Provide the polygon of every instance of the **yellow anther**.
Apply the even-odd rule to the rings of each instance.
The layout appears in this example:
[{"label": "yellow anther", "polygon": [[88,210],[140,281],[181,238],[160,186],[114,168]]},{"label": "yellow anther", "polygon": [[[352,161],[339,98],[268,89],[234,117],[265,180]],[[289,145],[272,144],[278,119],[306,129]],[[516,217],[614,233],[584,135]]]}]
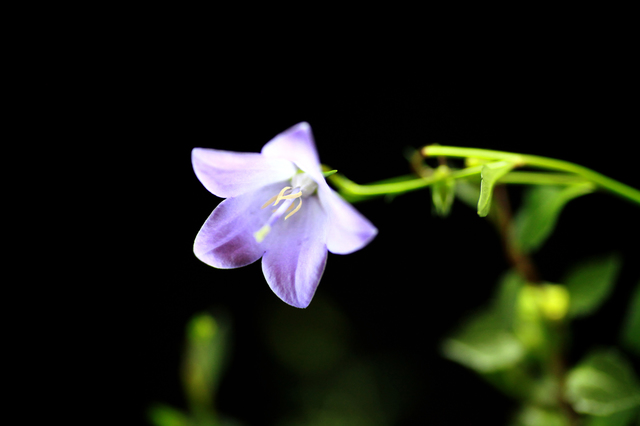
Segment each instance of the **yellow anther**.
[{"label": "yellow anther", "polygon": [[285,199],[286,199],[287,196],[282,195],[288,190],[292,188],[290,187],[284,187],[276,197],[276,199],[273,205],[275,205],[274,206],[278,204],[280,200]]},{"label": "yellow anther", "polygon": [[274,196],[267,201],[261,208],[262,209],[266,208],[267,206],[273,202],[273,205],[276,206],[281,200],[290,199],[300,198],[302,195],[302,191],[300,191],[294,194],[284,195],[284,193],[288,190],[293,189],[290,187],[284,187],[280,192],[278,195]]},{"label": "yellow anther", "polygon": [[297,193],[284,196],[280,197],[282,199],[292,199],[299,198],[302,196],[302,192],[297,192]]},{"label": "yellow anther", "polygon": [[[261,208],[262,210],[272,203],[275,207],[281,200],[292,200],[298,198],[300,202],[292,212],[291,210],[295,207],[293,201],[284,213],[291,211],[284,219],[285,220],[297,212],[301,208],[302,200],[302,190],[300,190],[294,194],[283,195],[285,192],[292,189],[291,187],[284,187],[279,193],[268,200]],[[262,235],[259,242],[265,237]],[[276,212],[275,208],[272,212]],[[255,239],[258,239],[257,235]]]},{"label": "yellow anther", "polygon": [[[299,203],[295,209],[290,213],[286,216],[285,216],[284,220],[288,219],[288,218],[294,214],[301,208],[302,202],[302,198],[299,198]],[[292,204],[287,210],[287,211],[291,209],[292,206],[293,208],[293,202]]]},{"label": "yellow anther", "polygon": [[261,208],[262,209],[266,208],[266,207],[274,201],[278,196],[276,195],[274,196],[267,201]]}]

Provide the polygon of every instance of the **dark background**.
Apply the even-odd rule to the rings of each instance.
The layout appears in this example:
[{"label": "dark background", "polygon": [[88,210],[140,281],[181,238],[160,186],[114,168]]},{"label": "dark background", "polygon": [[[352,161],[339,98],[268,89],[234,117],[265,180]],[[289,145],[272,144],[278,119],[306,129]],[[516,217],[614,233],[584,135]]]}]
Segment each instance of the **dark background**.
[{"label": "dark background", "polygon": [[[590,58],[552,58],[540,64],[521,60],[494,69],[479,56],[445,77],[438,75],[381,79],[363,71],[342,73],[329,66],[315,68],[292,61],[254,62],[249,70],[214,61],[213,67],[176,48],[171,59],[138,69],[120,69],[113,90],[123,94],[119,109],[110,110],[110,151],[120,150],[136,172],[127,182],[118,216],[124,223],[123,277],[115,285],[124,333],[115,335],[117,363],[123,365],[122,390],[114,403],[133,407],[133,418],[143,425],[146,410],[153,402],[186,408],[178,374],[185,325],[192,315],[210,309],[226,311],[232,322],[232,360],[222,382],[216,406],[221,412],[251,425],[268,425],[299,409],[289,395],[300,381],[279,358],[270,337],[275,333],[282,339],[304,339],[304,323],[313,334],[324,328],[321,310],[328,306],[339,315],[338,328],[349,355],[339,360],[364,359],[384,378],[379,380],[380,401],[399,400],[398,424],[467,424],[472,419],[484,419],[490,424],[503,424],[514,404],[466,369],[440,357],[437,344],[466,314],[488,301],[497,279],[507,266],[497,237],[489,223],[457,200],[450,218],[432,216],[428,190],[407,194],[387,203],[381,199],[359,203],[355,206],[379,228],[379,235],[364,249],[348,256],[330,255],[323,278],[311,306],[302,312],[279,301],[264,281],[259,262],[237,270],[216,270],[198,261],[192,253],[193,238],[219,200],[203,188],[191,169],[190,152],[193,146],[255,152],[278,133],[303,120],[311,124],[321,160],[360,184],[411,172],[402,151],[432,143],[513,151],[559,158],[580,164],[639,188],[636,118],[627,102],[639,94],[628,86],[633,74],[621,60],[605,72],[589,70]],[[577,322],[569,359],[574,363],[589,346],[615,344],[627,301],[638,278],[638,207],[613,195],[597,193],[572,201],[561,215],[557,231],[535,258],[544,279],[557,282],[568,264],[588,256],[619,251],[625,261],[615,293],[595,317]],[[273,80],[260,73],[265,67],[293,77]],[[519,188],[511,192],[517,206]]]}]

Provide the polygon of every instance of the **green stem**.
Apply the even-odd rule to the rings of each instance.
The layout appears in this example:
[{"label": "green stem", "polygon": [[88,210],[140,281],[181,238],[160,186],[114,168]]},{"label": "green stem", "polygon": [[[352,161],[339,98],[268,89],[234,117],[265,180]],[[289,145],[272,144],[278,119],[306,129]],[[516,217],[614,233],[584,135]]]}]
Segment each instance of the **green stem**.
[{"label": "green stem", "polygon": [[439,181],[447,179],[458,179],[480,174],[483,166],[475,166],[459,170],[456,170],[445,176],[435,176],[411,179],[397,182],[375,183],[367,185],[360,185],[339,174],[335,174],[328,177],[331,182],[336,185],[343,195],[371,197],[375,196],[399,194],[424,188]]},{"label": "green stem", "polygon": [[482,149],[433,145],[422,148],[421,153],[425,156],[436,156],[453,157],[474,158],[488,160],[503,160],[513,162],[518,166],[528,166],[538,168],[568,172],[576,174],[593,183],[622,197],[640,204],[640,191],[634,188],[596,172],[588,168],[569,162],[545,157]]}]

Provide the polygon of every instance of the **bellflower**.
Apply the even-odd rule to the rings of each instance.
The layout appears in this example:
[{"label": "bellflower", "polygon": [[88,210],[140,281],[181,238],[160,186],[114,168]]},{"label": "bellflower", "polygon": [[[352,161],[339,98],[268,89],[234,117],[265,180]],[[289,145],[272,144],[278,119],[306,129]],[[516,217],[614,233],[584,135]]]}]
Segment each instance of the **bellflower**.
[{"label": "bellflower", "polygon": [[217,268],[236,268],[248,265],[262,258],[262,270],[269,286],[277,296],[290,305],[301,308],[308,307],[323,274],[329,251],[335,254],[348,254],[363,248],[377,233],[377,229],[363,216],[328,186],[322,173],[310,126],[303,121],[278,135],[266,144],[259,153],[242,153],[195,147],[192,152],[192,163],[196,175],[205,188],[218,197],[225,198],[214,210],[203,225],[195,240],[194,253],[202,262]]}]

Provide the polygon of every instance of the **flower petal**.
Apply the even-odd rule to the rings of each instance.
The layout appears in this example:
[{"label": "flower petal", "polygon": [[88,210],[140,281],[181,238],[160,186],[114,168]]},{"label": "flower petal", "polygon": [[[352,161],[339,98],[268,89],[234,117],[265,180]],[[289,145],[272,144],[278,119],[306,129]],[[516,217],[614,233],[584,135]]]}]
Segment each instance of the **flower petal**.
[{"label": "flower petal", "polygon": [[258,153],[244,153],[202,148],[193,148],[192,153],[192,164],[196,175],[205,188],[217,196],[223,198],[233,197],[252,191],[269,184],[286,180],[292,177],[296,172],[296,168],[291,162],[281,158],[270,158]]},{"label": "flower petal", "polygon": [[366,245],[374,238],[378,231],[371,223],[350,204],[343,199],[334,191],[327,184],[318,186],[318,192],[321,203],[329,215],[330,220],[328,224],[327,239],[327,247],[330,252],[336,254],[349,254],[362,248]]},{"label": "flower petal", "polygon": [[279,134],[270,141],[262,148],[261,153],[265,156],[271,158],[279,158],[288,160],[296,164],[298,168],[309,174],[317,183],[324,179],[321,170],[319,159],[310,125],[304,121]]},{"label": "flower petal", "polygon": [[217,268],[235,268],[247,265],[256,261],[262,256],[265,250],[265,246],[256,242],[254,235],[268,220],[271,214],[271,209],[261,209],[261,206],[284,186],[285,182],[279,182],[249,193],[223,200],[214,210],[202,227],[196,237],[194,244],[194,253],[203,262]]},{"label": "flower petal", "polygon": [[267,282],[276,295],[285,302],[295,307],[304,308],[309,305],[322,276],[327,259],[326,232],[327,214],[322,208],[317,197],[313,196],[304,199],[302,209],[285,221],[279,221],[265,240],[266,250],[262,262],[262,268]]}]

